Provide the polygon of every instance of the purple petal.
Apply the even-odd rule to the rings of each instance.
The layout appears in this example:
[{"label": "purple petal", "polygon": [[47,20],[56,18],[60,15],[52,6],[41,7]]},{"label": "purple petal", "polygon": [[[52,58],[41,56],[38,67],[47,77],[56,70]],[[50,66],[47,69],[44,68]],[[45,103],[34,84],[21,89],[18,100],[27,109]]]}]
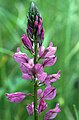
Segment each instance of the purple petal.
[{"label": "purple petal", "polygon": [[52,100],[56,95],[56,89],[54,87],[48,86],[47,86],[44,91],[43,94],[43,98],[47,100]]},{"label": "purple petal", "polygon": [[17,50],[17,52],[20,52],[20,47],[18,47]]},{"label": "purple petal", "polygon": [[38,89],[37,93],[39,100],[42,96],[42,89]]},{"label": "purple petal", "polygon": [[44,51],[44,47],[42,46],[40,46],[39,51],[38,55],[39,53],[39,57],[41,57],[43,55]]},{"label": "purple petal", "polygon": [[29,64],[25,63],[21,63],[20,66],[21,71],[26,74],[27,73],[28,74],[32,74],[31,70],[32,70],[31,66]]},{"label": "purple petal", "polygon": [[38,21],[38,16],[36,14],[36,21]]},{"label": "purple petal", "polygon": [[28,23],[28,28],[27,28],[32,35],[33,28],[32,30],[32,28]]},{"label": "purple petal", "polygon": [[[48,52],[48,50],[44,50],[46,51],[40,51],[41,55],[40,53],[39,56],[41,58],[47,58],[45,57]],[[50,56],[49,55],[49,57],[50,57]]]},{"label": "purple petal", "polygon": [[51,111],[59,113],[61,111],[59,107],[59,104],[56,104],[56,107]]},{"label": "purple petal", "polygon": [[23,34],[22,39],[23,44],[29,49],[31,50],[32,48],[32,44],[30,40],[26,35],[27,34]]},{"label": "purple petal", "polygon": [[38,28],[37,34],[40,35],[41,31],[41,25],[39,23]]},{"label": "purple petal", "polygon": [[41,74],[43,72],[43,68],[42,64],[39,64],[39,63],[35,65],[35,67],[36,73]]},{"label": "purple petal", "polygon": [[21,52],[19,48],[17,48],[17,53],[14,54],[13,57],[14,58],[16,62],[21,63],[23,62],[24,64],[28,59],[27,54]]},{"label": "purple petal", "polygon": [[60,78],[60,69],[57,74],[54,74],[50,75],[50,81],[53,82],[54,82]]},{"label": "purple petal", "polygon": [[43,61],[43,66],[52,66],[56,61],[57,57],[55,56],[53,57],[48,58],[44,60]]},{"label": "purple petal", "polygon": [[32,76],[28,74],[24,74],[23,72],[22,77],[23,79],[28,80],[32,79]]},{"label": "purple petal", "polygon": [[51,81],[50,80],[50,76],[48,75],[45,80],[44,82],[46,85],[50,85]]},{"label": "purple petal", "polygon": [[41,83],[46,79],[47,75],[47,73],[46,73],[42,72],[44,73],[38,74],[38,79]]},{"label": "purple petal", "polygon": [[41,36],[40,37],[42,41],[44,38],[44,28],[42,28],[41,32]]},{"label": "purple petal", "polygon": [[60,111],[59,104],[56,104],[56,107],[53,109],[49,110],[46,114],[44,118],[44,120],[53,120],[61,110]]},{"label": "purple petal", "polygon": [[40,35],[41,31],[42,23],[42,19],[40,18],[38,26],[37,34]]},{"label": "purple petal", "polygon": [[33,59],[29,59],[27,63],[22,63],[20,64],[20,68],[22,72],[28,74],[32,74],[32,70],[34,66]]},{"label": "purple petal", "polygon": [[39,114],[44,111],[47,107],[47,103],[42,99],[41,99],[39,104],[37,108],[37,110]]},{"label": "purple petal", "polygon": [[49,47],[45,50],[48,50],[47,54],[44,56],[44,58],[53,57],[53,56],[55,53],[57,48],[55,47]]},{"label": "purple petal", "polygon": [[38,16],[36,14],[36,19],[34,23],[34,27],[37,27],[38,25]]},{"label": "purple petal", "polygon": [[34,23],[34,27],[37,27],[38,25],[38,21],[35,21]]},{"label": "purple petal", "polygon": [[32,101],[32,105],[28,104],[26,107],[27,110],[29,115],[31,115],[29,116],[33,115],[34,109],[34,103]]},{"label": "purple petal", "polygon": [[13,102],[18,103],[22,101],[23,101],[23,100],[26,96],[26,94],[22,92],[15,92],[17,93],[12,93],[10,94],[6,93],[6,96],[10,102]]},{"label": "purple petal", "polygon": [[53,43],[51,41],[49,45],[51,48],[53,45]]},{"label": "purple petal", "polygon": [[50,85],[50,83],[57,81],[60,77],[60,72],[59,70],[57,74],[52,74],[47,76],[44,82],[46,85]]},{"label": "purple petal", "polygon": [[56,56],[54,55],[56,51],[57,48],[56,47],[52,47],[53,45],[53,44],[51,41],[49,47],[47,47],[44,51],[44,47],[42,46],[40,47],[39,52],[39,57],[42,58],[51,58]]}]

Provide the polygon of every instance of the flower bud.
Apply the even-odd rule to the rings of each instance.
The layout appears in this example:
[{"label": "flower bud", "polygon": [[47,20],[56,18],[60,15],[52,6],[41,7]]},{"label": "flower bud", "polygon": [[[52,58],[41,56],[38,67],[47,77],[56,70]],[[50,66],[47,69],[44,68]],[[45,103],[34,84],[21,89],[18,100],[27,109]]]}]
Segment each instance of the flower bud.
[{"label": "flower bud", "polygon": [[34,109],[34,103],[32,101],[32,105],[28,104],[26,107],[27,110],[29,115],[31,115],[29,116],[33,115]]},{"label": "flower bud", "polygon": [[[32,43],[33,41],[34,43],[36,39],[38,44],[39,42],[39,46],[41,46],[43,42],[44,36],[44,30],[42,22],[42,17],[41,17],[35,4],[34,3],[33,1],[32,3],[29,10],[28,15],[28,19],[27,30],[27,34],[29,38],[30,40],[31,38]],[[35,39],[35,40],[33,39],[34,37]]]},{"label": "flower bud", "polygon": [[23,33],[22,40],[23,43],[28,49],[33,51],[32,48],[32,43],[28,37],[24,34]]},{"label": "flower bud", "polygon": [[41,99],[39,104],[37,108],[37,110],[39,114],[44,111],[47,107],[47,103],[42,99]]}]

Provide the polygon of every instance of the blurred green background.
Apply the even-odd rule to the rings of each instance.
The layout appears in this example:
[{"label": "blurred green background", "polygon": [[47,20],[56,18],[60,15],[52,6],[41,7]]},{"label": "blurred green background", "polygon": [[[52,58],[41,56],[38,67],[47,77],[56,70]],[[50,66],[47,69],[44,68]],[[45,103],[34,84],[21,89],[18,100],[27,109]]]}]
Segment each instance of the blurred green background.
[{"label": "blurred green background", "polygon": [[[60,80],[53,84],[57,89],[57,95],[55,99],[51,101],[48,101],[49,106],[48,109],[53,108],[54,108],[56,103],[60,103],[61,111],[55,119],[56,120],[79,120],[78,115],[79,117],[79,0],[34,0],[43,18],[43,24],[45,29],[45,33],[44,46],[47,47],[50,41],[53,41],[55,47],[56,46],[57,46],[57,50],[56,54],[58,59],[54,66],[46,68],[45,71],[51,74],[52,73],[57,73],[58,70],[61,70],[61,76]],[[24,52],[23,46],[21,40],[21,38],[22,34],[26,32],[27,18],[26,14],[27,14],[31,1],[32,0],[4,0],[6,1],[0,0],[0,120],[33,120],[33,118],[28,116],[28,114],[25,108],[28,103],[32,103],[31,102],[32,99],[30,97],[25,99],[22,103],[18,104],[11,103],[6,99],[5,94],[7,92],[9,93],[19,91],[27,92],[31,92],[32,94],[33,90],[32,84],[28,81],[23,80],[21,77],[21,72],[19,68],[19,65],[13,60],[12,55],[16,50],[18,46],[20,46],[22,51]],[[41,114],[40,120],[44,120],[43,119],[45,112]]]}]

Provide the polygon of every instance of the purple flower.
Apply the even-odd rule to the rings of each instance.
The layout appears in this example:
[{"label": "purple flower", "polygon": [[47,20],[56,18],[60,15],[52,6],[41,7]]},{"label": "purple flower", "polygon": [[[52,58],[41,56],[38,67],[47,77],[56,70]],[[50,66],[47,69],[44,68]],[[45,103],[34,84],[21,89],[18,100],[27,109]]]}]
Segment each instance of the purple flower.
[{"label": "purple flower", "polygon": [[49,84],[49,87],[48,85],[42,93],[42,89],[38,89],[38,99],[40,99],[43,98],[41,99],[52,100],[56,95],[56,90],[53,86],[52,88]]},{"label": "purple flower", "polygon": [[23,63],[23,61],[20,65],[20,68],[22,72],[22,78],[26,80],[26,79],[29,80],[27,79],[32,79],[33,73],[32,73],[34,65],[33,60],[34,59],[27,59],[29,60],[25,62],[27,63]]},{"label": "purple flower", "polygon": [[39,114],[45,110],[47,107],[47,103],[43,100],[45,99],[41,99],[39,104],[37,108],[37,110]]},{"label": "purple flower", "polygon": [[39,74],[43,73],[43,68],[42,64],[37,63],[35,66],[35,71],[38,75]]},{"label": "purple flower", "polygon": [[13,102],[18,103],[23,101],[23,100],[26,96],[26,94],[22,92],[15,92],[17,93],[12,93],[10,94],[6,93],[6,96],[10,102]]},{"label": "purple flower", "polygon": [[57,48],[56,47],[52,47],[51,44],[51,42],[48,48],[46,48],[46,51],[48,51],[46,55],[45,54],[44,58],[53,57],[53,56],[55,53]]},{"label": "purple flower", "polygon": [[43,67],[46,66],[51,66],[55,63],[57,58],[54,54],[56,51],[56,47],[52,47],[53,45],[53,43],[51,41],[49,47],[47,47],[44,51],[44,47],[42,46],[40,46],[38,54],[39,54],[39,59],[41,58],[45,59],[43,61]]},{"label": "purple flower", "polygon": [[32,75],[26,73],[22,73],[22,78],[26,80],[31,80],[32,79]]},{"label": "purple flower", "polygon": [[47,58],[43,60],[43,66],[52,66],[56,61],[57,57],[56,56],[52,56],[54,57]]},{"label": "purple flower", "polygon": [[60,111],[59,104],[56,104],[56,107],[53,109],[49,110],[46,114],[44,118],[44,120],[53,120],[61,110]]},{"label": "purple flower", "polygon": [[33,115],[34,109],[34,103],[32,101],[32,105],[28,104],[26,107],[27,110],[29,115],[31,115],[29,116]]},{"label": "purple flower", "polygon": [[[20,68],[22,72],[22,78],[26,80],[33,79],[35,77],[33,76],[38,76],[40,79],[40,74],[44,73],[43,72],[43,68],[42,64],[36,64],[34,67],[33,59],[28,59],[27,63],[22,63],[20,64]],[[46,77],[45,76],[45,78],[46,78]],[[42,78],[41,77],[41,79],[42,79]]]},{"label": "purple flower", "polygon": [[43,81],[46,85],[50,85],[50,83],[57,81],[60,77],[60,72],[59,70],[57,74],[52,74],[47,76],[45,80]]},{"label": "purple flower", "polygon": [[47,86],[44,91],[43,94],[43,98],[47,100],[52,100],[56,95],[56,89],[54,87],[48,86]]},{"label": "purple flower", "polygon": [[23,44],[28,48],[28,49],[33,51],[32,44],[32,43],[28,37],[27,38],[26,34],[23,34],[22,39]]},{"label": "purple flower", "polygon": [[47,73],[43,72],[40,74],[38,74],[38,79],[40,82],[41,84],[44,80],[45,82],[46,76],[47,78]]},{"label": "purple flower", "polygon": [[38,97],[38,99],[41,99],[42,97],[42,92],[43,94],[42,89],[38,89],[37,93]]},{"label": "purple flower", "polygon": [[22,63],[21,65],[20,63],[20,68],[22,72],[22,78],[26,80],[26,79],[29,80],[27,79],[32,79],[33,73],[32,72],[33,66],[32,66],[28,63]]},{"label": "purple flower", "polygon": [[57,48],[55,47],[53,47],[53,43],[51,41],[49,47],[47,47],[44,51],[44,47],[42,46],[40,46],[39,51],[39,57],[42,58],[48,58],[53,57],[55,53]]},{"label": "purple flower", "polygon": [[28,59],[27,54],[21,52],[19,47],[18,46],[17,51],[13,56],[13,57],[15,60],[15,61],[19,63],[19,64],[23,62],[24,64]]}]

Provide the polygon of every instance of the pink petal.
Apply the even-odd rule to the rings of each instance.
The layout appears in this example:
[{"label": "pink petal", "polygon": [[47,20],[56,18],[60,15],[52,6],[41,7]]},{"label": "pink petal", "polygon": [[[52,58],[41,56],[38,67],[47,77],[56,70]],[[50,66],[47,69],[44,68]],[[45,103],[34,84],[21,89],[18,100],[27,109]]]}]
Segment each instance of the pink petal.
[{"label": "pink petal", "polygon": [[42,99],[41,99],[39,104],[37,108],[37,110],[39,114],[44,111],[47,107],[47,103]]},{"label": "pink petal", "polygon": [[56,61],[57,57],[55,56],[56,57],[51,57],[44,60],[43,61],[43,66],[52,66]]},{"label": "pink petal", "polygon": [[46,85],[50,85],[50,83],[57,81],[60,77],[60,69],[57,74],[52,74],[47,76],[44,82]]},{"label": "pink petal", "polygon": [[44,52],[44,47],[42,46],[40,46],[39,51],[38,55],[39,53],[39,57],[41,57]]},{"label": "pink petal", "polygon": [[42,93],[42,89],[38,89],[37,93],[38,95],[39,100],[42,96],[41,97]]},{"label": "pink petal", "polygon": [[20,48],[17,48],[18,53],[17,51],[13,56],[13,58],[14,58],[16,62],[21,63],[21,62],[25,63],[28,59],[27,54],[20,52]]},{"label": "pink petal", "polygon": [[6,93],[6,96],[10,102],[13,102],[18,103],[22,101],[23,101],[23,100],[26,96],[26,94],[22,92],[15,92],[17,93],[12,93],[10,94]]},{"label": "pink petal", "polygon": [[32,101],[32,105],[28,104],[26,107],[27,110],[29,115],[31,115],[29,116],[33,115],[34,109],[34,103]]},{"label": "pink petal", "polygon": [[39,63],[35,65],[35,67],[36,73],[41,74],[43,72],[43,68],[42,64],[39,64]]},{"label": "pink petal", "polygon": [[56,89],[54,87],[48,86],[47,86],[44,91],[43,94],[43,98],[47,100],[52,100],[56,95]]},{"label": "pink petal", "polygon": [[53,45],[53,43],[51,41],[49,45],[51,48]]},{"label": "pink petal", "polygon": [[41,32],[41,36],[40,37],[42,41],[44,38],[44,28],[42,28]]},{"label": "pink petal", "polygon": [[42,82],[46,79],[47,75],[47,73],[46,73],[42,72],[44,73],[38,74],[38,79],[41,83]]},{"label": "pink petal", "polygon": [[57,48],[55,47],[49,47],[45,50],[48,50],[47,54],[44,56],[44,58],[53,57],[53,56],[55,53]]},{"label": "pink petal", "polygon": [[44,120],[53,120],[61,110],[60,111],[59,104],[56,104],[56,107],[53,109],[49,110],[46,114],[44,118]]},{"label": "pink petal", "polygon": [[24,74],[23,72],[22,77],[23,79],[28,80],[32,79],[31,75],[28,74]]},{"label": "pink petal", "polygon": [[21,71],[26,74],[27,73],[32,74],[31,71],[30,65],[26,63],[21,63],[20,66]]}]

